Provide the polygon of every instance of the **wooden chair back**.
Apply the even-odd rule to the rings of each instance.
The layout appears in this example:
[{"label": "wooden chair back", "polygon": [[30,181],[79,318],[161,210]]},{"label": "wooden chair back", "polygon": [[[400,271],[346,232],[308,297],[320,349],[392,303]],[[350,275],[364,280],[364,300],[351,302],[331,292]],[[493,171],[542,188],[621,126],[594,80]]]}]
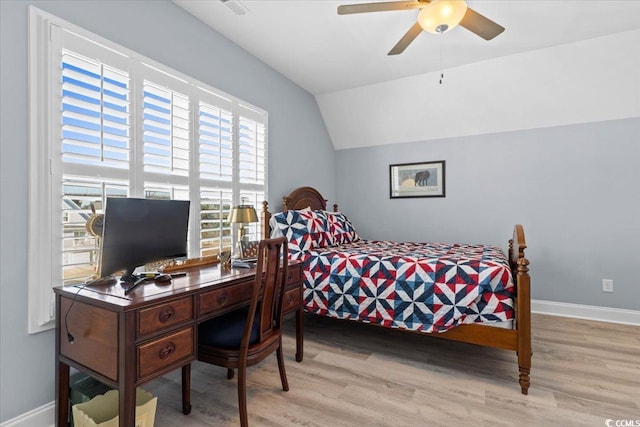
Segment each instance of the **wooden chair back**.
[{"label": "wooden chair back", "polygon": [[[283,237],[261,240],[258,249],[258,259],[256,268],[257,272],[249,312],[242,339],[240,360],[248,353],[252,328],[255,320],[256,311],[259,313],[259,341],[252,346],[257,346],[268,341],[275,336],[280,334],[282,319],[282,307],[287,274],[287,239]],[[257,309],[260,303],[260,310]]]}]

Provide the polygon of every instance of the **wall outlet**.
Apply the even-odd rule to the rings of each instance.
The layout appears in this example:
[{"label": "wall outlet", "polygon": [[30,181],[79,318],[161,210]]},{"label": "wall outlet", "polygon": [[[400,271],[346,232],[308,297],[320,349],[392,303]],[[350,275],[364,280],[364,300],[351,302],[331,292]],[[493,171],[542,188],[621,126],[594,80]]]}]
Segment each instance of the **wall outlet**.
[{"label": "wall outlet", "polygon": [[613,280],[609,279],[603,279],[602,282],[602,291],[605,292],[614,292],[613,284]]}]

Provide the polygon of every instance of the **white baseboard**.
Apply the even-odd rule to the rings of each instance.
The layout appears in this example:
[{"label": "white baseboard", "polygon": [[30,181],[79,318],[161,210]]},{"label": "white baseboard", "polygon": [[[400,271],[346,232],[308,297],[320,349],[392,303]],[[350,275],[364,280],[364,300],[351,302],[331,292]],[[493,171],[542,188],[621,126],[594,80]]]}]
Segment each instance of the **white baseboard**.
[{"label": "white baseboard", "polygon": [[640,326],[640,311],[596,306],[583,305],[567,303],[539,300],[531,300],[531,311],[534,313],[583,319]]},{"label": "white baseboard", "polygon": [[0,427],[55,427],[55,402],[53,401],[49,403],[20,415],[10,420],[0,423]]}]

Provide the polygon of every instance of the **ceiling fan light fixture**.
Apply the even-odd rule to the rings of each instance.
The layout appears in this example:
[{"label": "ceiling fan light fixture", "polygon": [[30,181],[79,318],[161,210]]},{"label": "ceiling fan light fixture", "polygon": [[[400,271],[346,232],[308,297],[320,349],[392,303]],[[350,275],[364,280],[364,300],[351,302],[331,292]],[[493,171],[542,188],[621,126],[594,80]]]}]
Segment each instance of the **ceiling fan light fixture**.
[{"label": "ceiling fan light fixture", "polygon": [[441,34],[451,30],[458,25],[464,16],[467,10],[467,5],[465,0],[434,0],[424,7],[420,12],[418,16],[418,21],[423,30],[435,34]]}]

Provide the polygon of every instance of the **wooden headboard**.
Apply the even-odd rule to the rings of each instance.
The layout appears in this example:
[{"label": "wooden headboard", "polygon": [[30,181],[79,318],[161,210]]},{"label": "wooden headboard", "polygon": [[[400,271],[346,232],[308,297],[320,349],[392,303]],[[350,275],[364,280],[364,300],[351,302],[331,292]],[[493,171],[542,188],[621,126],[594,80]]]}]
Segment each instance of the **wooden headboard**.
[{"label": "wooden headboard", "polygon": [[[299,210],[307,208],[311,208],[313,210],[326,210],[327,201],[316,189],[306,186],[294,189],[289,195],[283,197],[283,206],[282,211],[295,210]],[[267,238],[270,236],[271,232],[269,221],[271,214],[268,209],[268,202],[264,201],[262,204],[261,221],[262,219],[262,237]],[[337,211],[338,207],[335,203],[333,206],[333,211]]]},{"label": "wooden headboard", "polygon": [[314,210],[326,210],[326,201],[318,191],[311,187],[299,187],[291,192],[288,196],[283,196],[283,211],[304,209],[308,207]]}]

